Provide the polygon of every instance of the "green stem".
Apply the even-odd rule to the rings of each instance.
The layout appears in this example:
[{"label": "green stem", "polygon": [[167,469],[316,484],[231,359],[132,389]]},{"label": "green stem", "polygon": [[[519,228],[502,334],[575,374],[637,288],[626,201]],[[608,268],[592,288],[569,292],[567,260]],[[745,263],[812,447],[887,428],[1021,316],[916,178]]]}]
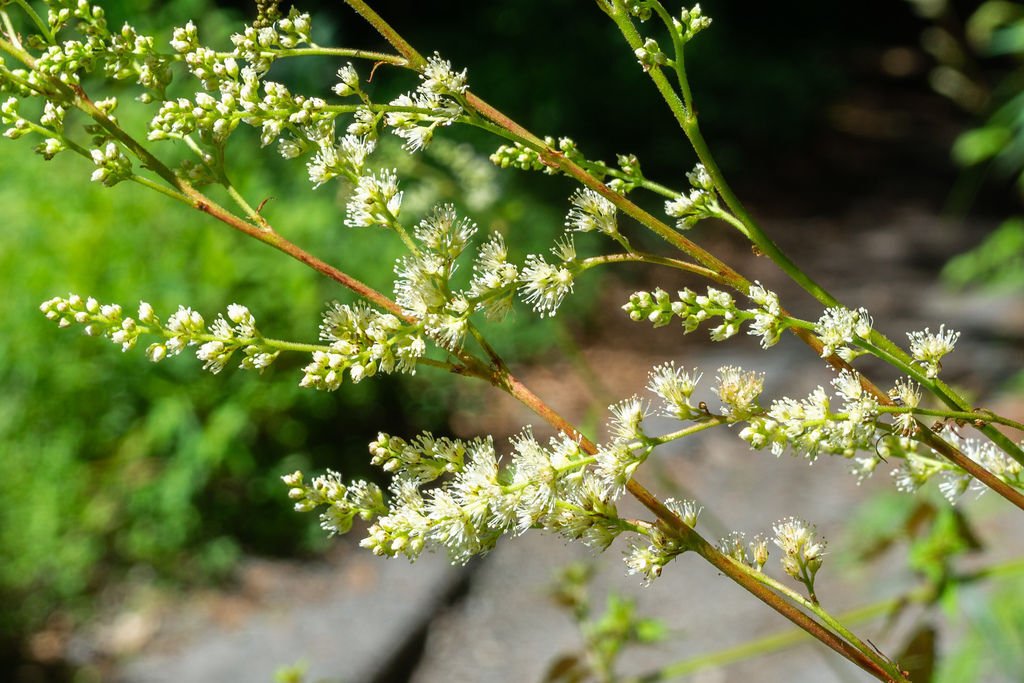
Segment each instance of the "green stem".
[{"label": "green stem", "polygon": [[15,0],[15,3],[26,13],[49,44],[53,45],[57,42],[55,36],[51,31],[47,22],[40,17],[26,0]]},{"label": "green stem", "polygon": [[916,415],[922,415],[942,418],[947,420],[964,421],[975,423],[980,422],[1001,424],[1020,431],[1024,431],[1024,424],[987,411],[955,411],[895,406],[879,406],[879,412],[896,414],[901,413],[912,413]]},{"label": "green stem", "polygon": [[[386,53],[356,49],[314,46],[303,48],[285,48],[278,50],[259,52],[261,56],[276,58],[286,58],[312,56],[350,57],[357,59],[361,59],[403,67],[409,66],[408,60],[403,57]],[[216,54],[219,59],[237,56],[232,52],[222,52]]]},{"label": "green stem", "polygon": [[387,40],[398,53],[404,57],[409,67],[416,70],[420,70],[426,64],[426,60],[386,22],[362,0],[343,0],[360,15],[383,37]]},{"label": "green stem", "polygon": [[0,21],[2,21],[5,32],[12,42],[13,46],[20,49],[22,47],[16,30],[10,18],[9,14],[5,11],[0,10]]},{"label": "green stem", "polygon": [[729,285],[728,281],[720,277],[718,273],[707,268],[669,257],[665,257],[644,252],[633,252],[589,257],[578,262],[582,270],[588,269],[606,264],[632,262],[639,262],[665,266],[696,274],[724,285]]},{"label": "green stem", "polygon": [[[870,340],[874,348],[882,352],[881,357],[910,375],[949,406],[959,411],[972,412],[972,408],[966,400],[945,383],[937,378],[931,379],[924,376],[914,363],[914,359],[901,348],[879,332],[872,330]],[[1002,450],[1019,463],[1024,464],[1024,450],[996,428],[987,423],[977,428]]]},{"label": "green stem", "polygon": [[[623,683],[656,683],[680,678],[708,668],[717,668],[730,664],[786,649],[811,639],[810,635],[799,629],[791,629],[786,631],[672,664],[650,673],[627,679]],[[843,614],[839,617],[846,623],[859,623],[887,613],[901,604],[902,599],[888,599]]]},{"label": "green stem", "polygon": [[266,230],[272,230],[269,224],[263,216],[247,202],[225,175],[223,179],[223,185],[230,196],[248,217],[251,221]]},{"label": "green stem", "polygon": [[668,13],[660,2],[653,2],[652,7],[659,16],[669,33],[673,44],[674,54],[673,66],[680,91],[683,96],[683,105],[687,111],[692,110],[692,96],[685,68],[685,57],[683,37],[676,28],[673,19]]},{"label": "green stem", "polygon": [[175,190],[143,176],[133,174],[129,179],[134,182],[147,188],[160,193],[177,201],[185,203],[189,202],[188,198],[183,194]]},{"label": "green stem", "polygon": [[[783,650],[811,639],[808,634],[797,628],[775,634],[669,665],[650,673],[628,679],[623,683],[657,683],[683,677],[708,668],[719,667],[761,655]],[[845,623],[852,624],[863,622],[887,614],[908,603],[914,604],[931,602],[935,596],[935,586],[926,584],[904,595],[886,599],[844,613],[836,617]],[[959,577],[965,583],[985,578],[1000,578],[1021,573],[1024,569],[1024,560],[1018,559],[984,568],[973,574]]]},{"label": "green stem", "polygon": [[[671,86],[660,68],[654,67],[647,72],[711,177],[722,198],[731,211],[746,228],[744,232],[760,251],[771,259],[798,284],[827,307],[840,305],[835,299],[794,264],[778,247],[757,224],[728,184],[710,151],[700,131],[695,110],[682,101]],[[635,50],[642,45],[642,40],[620,0],[615,0],[615,10],[611,15],[630,47]],[[681,60],[676,65],[683,66]]]},{"label": "green stem", "polygon": [[658,437],[650,437],[646,439],[646,445],[651,445],[658,446],[705,430],[719,425],[728,424],[728,419],[723,416],[711,416],[695,424]]},{"label": "green stem", "polygon": [[[901,671],[889,659],[881,655],[872,647],[861,640],[835,617],[823,609],[816,599],[807,599],[783,584],[769,576],[737,562],[739,567],[750,574],[752,578],[786,597],[800,607],[811,612],[827,626],[862,652],[866,654],[878,665],[887,669],[891,667],[894,672],[899,675]],[[803,582],[810,588],[808,575]]]}]

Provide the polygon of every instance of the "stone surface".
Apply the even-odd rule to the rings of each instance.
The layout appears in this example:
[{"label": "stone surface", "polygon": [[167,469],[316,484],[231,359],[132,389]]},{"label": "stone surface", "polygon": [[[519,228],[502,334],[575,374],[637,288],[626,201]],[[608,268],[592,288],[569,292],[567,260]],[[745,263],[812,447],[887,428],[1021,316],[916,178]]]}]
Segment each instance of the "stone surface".
[{"label": "stone surface", "polygon": [[117,677],[122,683],[208,683],[231,681],[272,681],[277,669],[300,662],[308,663],[308,680],[372,681],[382,670],[393,665],[393,657],[439,609],[463,576],[462,570],[450,566],[441,556],[426,555],[415,566],[401,560],[385,561],[354,548],[340,559],[311,566],[280,563],[264,563],[263,590],[245,597],[242,604],[220,595],[192,601],[166,617],[164,633],[156,638],[144,654],[124,662]]}]

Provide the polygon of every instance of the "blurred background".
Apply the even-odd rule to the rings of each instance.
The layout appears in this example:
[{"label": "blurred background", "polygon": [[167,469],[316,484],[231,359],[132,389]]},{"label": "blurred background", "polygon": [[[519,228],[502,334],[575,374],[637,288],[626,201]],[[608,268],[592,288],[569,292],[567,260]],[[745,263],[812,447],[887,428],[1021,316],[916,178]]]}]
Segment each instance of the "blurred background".
[{"label": "blurred background", "polygon": [[[379,378],[327,394],[298,389],[300,358],[284,358],[262,377],[230,370],[213,377],[185,357],[152,366],[138,351],[129,354],[70,330],[58,331],[38,313],[39,302],[71,291],[130,308],[142,297],[164,316],[183,303],[211,318],[233,301],[247,304],[268,336],[312,341],[324,303],[348,295],[312,272],[155,194],[87,183],[90,167],[67,154],[47,163],[30,152],[35,140],[4,141],[0,162],[0,291],[0,316],[7,329],[0,346],[0,680],[87,681],[116,677],[118,658],[145,649],[147,637],[104,651],[88,629],[144,595],[233,590],[257,558],[285,558],[320,567],[330,546],[312,517],[293,513],[278,477],[287,471],[334,468],[352,477],[371,477],[365,445],[382,429],[407,436],[419,431],[511,434],[521,424],[495,416],[486,394],[461,392],[445,377]],[[848,277],[830,265],[860,252],[841,216],[890,227],[881,248],[899,251],[901,265],[956,292],[990,292],[1019,299],[1024,280],[1024,222],[1019,215],[1024,157],[1024,3],[985,2],[738,3],[712,0],[701,4],[715,23],[693,43],[688,65],[706,136],[741,197],[776,230],[773,234],[815,277]],[[680,188],[695,159],[607,17],[589,4],[563,0],[518,0],[514,3],[390,2],[373,4],[417,48],[468,67],[472,90],[539,135],[572,136],[587,157],[613,162],[615,153],[636,153],[649,178]],[[565,179],[498,171],[486,161],[495,141],[452,129],[414,160],[385,145],[380,164],[399,166],[410,216],[439,201],[453,201],[486,229],[512,234],[516,256],[546,250],[560,231],[572,184]],[[258,147],[257,137],[243,131],[232,146],[236,184],[253,203],[272,196],[264,213],[290,240],[387,292],[398,247],[387,235],[349,235],[342,225],[346,187],[310,188],[302,168]],[[534,322],[524,309],[499,331],[499,349],[522,368],[567,361],[585,376],[588,350],[642,333],[601,316],[645,275],[628,270],[586,280],[556,321]],[[114,26],[124,19],[166,41],[171,27],[194,18],[205,41],[221,45],[254,11],[244,2],[122,0],[103,3]],[[342,2],[298,4],[313,14],[316,42],[377,49],[385,47]],[[277,64],[270,75],[301,92],[323,94],[338,63],[320,59]],[[992,333],[1007,364],[981,370],[988,390],[1019,387],[1022,327]],[[696,237],[728,259],[753,261],[748,248],[710,226]],[[372,88],[380,101],[412,87],[413,78],[380,70]],[[138,131],[153,113],[124,92],[119,117]],[[575,416],[594,425],[607,401],[598,389]],[[645,343],[664,350],[679,342],[662,337]],[[626,396],[610,384],[611,401]]]}]

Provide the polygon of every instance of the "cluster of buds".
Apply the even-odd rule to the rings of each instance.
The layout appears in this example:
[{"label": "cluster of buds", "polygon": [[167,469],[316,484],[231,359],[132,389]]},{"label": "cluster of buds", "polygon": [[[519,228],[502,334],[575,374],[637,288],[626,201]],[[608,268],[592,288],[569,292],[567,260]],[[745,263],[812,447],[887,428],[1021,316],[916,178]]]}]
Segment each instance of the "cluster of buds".
[{"label": "cluster of buds", "polygon": [[789,328],[791,322],[783,313],[777,295],[756,282],[748,289],[748,296],[756,307],[748,309],[740,309],[730,294],[709,286],[705,295],[700,295],[687,288],[677,293],[677,299],[673,300],[669,293],[659,288],[652,292],[640,291],[634,293],[622,307],[633,321],[647,320],[657,327],[665,326],[675,318],[679,318],[685,333],[694,332],[703,322],[719,317],[723,321],[709,332],[713,341],[722,341],[736,334],[743,323],[749,321],[748,334],[761,337],[761,347],[767,348],[777,343],[783,331]]},{"label": "cluster of buds", "polygon": [[320,329],[320,338],[329,343],[328,349],[314,351],[312,361],[305,367],[301,386],[330,391],[335,390],[341,385],[346,370],[352,381],[356,383],[379,372],[389,374],[396,371],[414,374],[418,360],[426,353],[426,346],[417,326],[409,326],[392,314],[379,312],[365,304],[343,305],[336,302],[325,312]]},{"label": "cluster of buds", "polygon": [[698,163],[693,170],[686,175],[692,189],[686,194],[681,194],[676,198],[665,202],[665,211],[668,216],[678,219],[676,225],[679,230],[688,230],[702,219],[721,217],[723,212],[718,202],[717,193],[713,180],[703,164]]},{"label": "cluster of buds", "polygon": [[[515,141],[512,145],[501,145],[490,157],[490,161],[501,168],[513,168],[530,171],[542,171],[547,174],[552,175],[559,171],[549,162],[545,160],[540,151]],[[555,149],[571,161],[579,163],[586,161],[573,139],[566,137],[560,138],[556,141],[552,136],[545,136],[544,141],[546,148]]]},{"label": "cluster of buds", "polygon": [[72,293],[67,298],[55,297],[43,303],[40,308],[46,317],[64,328],[74,324],[82,324],[87,335],[104,337],[121,346],[123,351],[133,349],[141,335],[154,335],[162,338],[146,347],[146,355],[152,362],[159,362],[170,356],[178,355],[188,346],[197,346],[196,357],[204,362],[204,369],[216,374],[222,370],[238,350],[244,355],[239,367],[261,372],[276,359],[280,351],[263,339],[256,328],[254,318],[247,308],[238,304],[229,305],[226,319],[220,315],[208,329],[202,315],[190,308],[180,307],[164,323],[157,317],[152,306],[144,301],[140,302],[136,319],[125,315],[119,304],[101,304],[91,297],[85,299]]}]

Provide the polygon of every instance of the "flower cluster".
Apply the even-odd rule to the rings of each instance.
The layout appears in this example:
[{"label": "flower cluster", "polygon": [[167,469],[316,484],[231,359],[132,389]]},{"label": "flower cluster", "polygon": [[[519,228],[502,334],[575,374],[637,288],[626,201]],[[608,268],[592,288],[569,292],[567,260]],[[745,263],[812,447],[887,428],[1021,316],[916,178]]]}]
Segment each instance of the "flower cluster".
[{"label": "flower cluster", "polygon": [[[693,405],[692,396],[701,375],[697,372],[691,373],[670,362],[653,367],[650,373],[647,389],[661,399],[658,414],[683,421],[720,420],[735,422],[747,419],[761,411],[757,400],[763,388],[763,374],[730,366],[719,368],[716,385],[711,389],[721,400],[721,416],[713,415],[703,403]],[[609,441],[600,445],[596,457],[597,474],[608,495],[614,499],[621,496],[637,468],[647,459],[659,442],[648,437],[643,428],[643,422],[652,412],[652,405],[636,396],[609,406],[612,417],[608,425]]]},{"label": "flower cluster", "polygon": [[691,397],[702,375],[696,372],[692,374],[681,368],[677,368],[674,362],[669,362],[654,367],[649,374],[647,389],[661,398],[662,402],[660,414],[683,421],[696,419],[708,414],[698,406],[693,405]]},{"label": "flower cluster", "polygon": [[907,333],[910,343],[910,350],[914,360],[922,365],[925,369],[925,375],[930,379],[937,377],[941,369],[941,358],[952,351],[961,333],[951,330],[946,330],[944,325],[941,325],[937,333],[931,333],[929,329]]},{"label": "flower cluster", "polygon": [[716,546],[717,550],[734,561],[752,568],[760,572],[767,561],[769,554],[767,542],[763,536],[759,534],[754,537],[752,541],[747,542],[745,533],[741,531],[732,531],[720,539]]},{"label": "flower cluster", "polygon": [[403,146],[407,151],[414,152],[424,148],[431,142],[437,128],[451,125],[463,114],[462,97],[468,89],[465,70],[458,72],[454,71],[450,63],[436,54],[428,58],[426,66],[420,74],[420,85],[411,93],[401,95],[390,103],[391,107],[400,108],[388,112],[384,118],[385,123],[405,142]]},{"label": "flower cluster", "polygon": [[560,263],[548,263],[543,255],[529,254],[519,276],[521,296],[525,302],[531,304],[536,312],[542,317],[554,315],[567,295],[573,291],[576,269],[575,265],[576,253],[571,240],[564,240],[552,248],[552,252]]},{"label": "flower cluster", "polygon": [[717,194],[713,180],[703,164],[698,163],[692,172],[686,174],[691,186],[690,192],[665,202],[665,213],[671,217],[677,218],[677,229],[682,230],[687,230],[691,228],[702,219],[722,216],[722,211],[718,203]]},{"label": "flower cluster", "polygon": [[422,321],[428,334],[446,349],[454,350],[460,347],[469,326],[469,318],[475,308],[464,294],[451,292],[449,282],[457,267],[456,261],[466,248],[478,228],[471,220],[459,218],[453,205],[443,205],[435,208],[416,228],[415,235],[421,247],[419,253],[401,258],[396,267],[397,278],[395,285],[396,301],[406,313]]},{"label": "flower cluster", "polygon": [[760,336],[764,349],[777,343],[782,333],[789,325],[780,307],[777,295],[756,283],[749,288],[748,296],[757,306],[751,309],[740,309],[730,294],[709,286],[706,295],[699,295],[688,288],[678,292],[676,300],[672,300],[667,292],[659,288],[653,292],[639,291],[631,295],[628,302],[622,307],[633,321],[646,319],[656,327],[666,326],[675,317],[680,319],[685,333],[693,332],[705,321],[715,318],[721,318],[722,322],[711,330],[710,334],[713,341],[722,341],[736,334],[743,322],[753,321],[748,330],[748,334]]},{"label": "flower cluster", "polygon": [[282,477],[282,479],[289,488],[288,495],[294,502],[295,511],[304,512],[327,506],[326,510],[321,513],[321,528],[333,534],[345,534],[351,529],[354,519],[358,515],[366,521],[387,512],[381,489],[374,484],[363,481],[353,482],[347,486],[342,481],[339,473],[328,470],[326,474],[317,477],[307,484],[300,470]]},{"label": "flower cluster", "polygon": [[469,298],[477,303],[487,317],[492,320],[502,320],[511,308],[516,286],[519,276],[519,271],[516,265],[508,261],[507,247],[500,233],[494,233],[479,248],[478,255],[473,267],[473,276],[467,293]]},{"label": "flower cluster", "polygon": [[[385,180],[394,175],[394,171],[382,171],[377,175],[364,175],[365,163],[376,147],[376,140],[370,137],[348,134],[337,140],[331,135],[316,138],[317,151],[307,163],[308,178],[315,188],[340,175],[356,182],[356,190],[349,202],[348,217],[357,226],[373,225],[374,221],[370,212],[374,209],[374,204],[388,210],[388,217],[397,216],[403,194],[397,191],[397,179],[393,188]],[[290,159],[303,153],[303,146],[294,138],[280,140],[279,147],[283,156]],[[384,177],[384,187],[380,186]]]},{"label": "flower cluster", "polygon": [[132,176],[132,165],[131,161],[118,145],[114,141],[109,141],[102,148],[91,150],[91,158],[96,167],[91,176],[92,182],[100,182],[104,185],[110,187]]},{"label": "flower cluster", "polygon": [[[395,170],[384,170],[374,173],[370,173],[360,176],[346,207],[345,225],[352,228],[379,226],[385,228],[393,228],[399,216],[403,194],[398,188],[398,179]],[[315,179],[321,183],[328,177],[326,172]],[[311,165],[310,178],[315,178]]]},{"label": "flower cluster", "polygon": [[[937,456],[934,452],[908,437],[883,440],[880,451],[885,457],[897,457],[901,459],[900,465],[891,471],[894,485],[900,491],[912,494],[933,479],[937,480],[939,491],[953,505],[966,493],[973,492],[980,497],[988,488],[959,467]],[[987,441],[962,437],[953,432],[947,432],[943,438],[1005,483],[1024,491],[1024,466]],[[862,477],[869,476],[874,468],[858,461],[859,467],[854,472]],[[1019,445],[1024,446],[1024,440]]]},{"label": "flower cluster", "polygon": [[894,421],[894,426],[898,432],[904,436],[914,436],[920,429],[912,410],[920,404],[921,396],[920,386],[915,383],[909,378],[899,378],[892,389],[887,393],[896,405],[907,409],[907,411],[896,415]]},{"label": "flower cluster", "polygon": [[327,349],[313,351],[311,362],[303,368],[304,374],[300,386],[330,391],[336,390],[340,386],[347,370],[352,381],[356,383],[379,372],[387,374],[397,371],[414,374],[418,360],[426,353],[426,344],[417,327],[406,324],[395,315],[380,312],[365,304],[345,305],[334,302],[325,313],[320,328],[320,338],[329,344]]},{"label": "flower cluster", "polygon": [[382,556],[416,559],[425,548],[444,548],[453,562],[462,563],[491,549],[503,534],[521,534],[531,528],[541,528],[604,549],[629,525],[619,519],[614,504],[606,498],[586,466],[589,461],[576,442],[564,436],[554,438],[544,447],[528,430],[512,440],[512,451],[507,465],[501,467],[491,439],[462,440],[433,438],[429,433],[409,442],[382,433],[370,447],[374,462],[395,475],[386,501],[380,505],[378,496],[361,496],[371,501],[366,505],[333,475],[325,481],[330,494],[303,486],[300,472],[283,478],[304,511],[327,505],[322,521],[331,531],[345,533],[356,513],[372,523],[360,545]]},{"label": "flower cluster", "polygon": [[683,8],[680,15],[679,19],[673,18],[673,24],[675,29],[681,36],[684,42],[688,42],[698,33],[709,27],[712,22],[711,18],[703,14],[699,4],[695,4],[691,9]]},{"label": "flower cluster", "polygon": [[237,56],[249,62],[260,74],[268,71],[279,52],[296,47],[303,43],[312,44],[310,36],[311,23],[309,14],[303,14],[293,7],[287,17],[281,18],[272,24],[261,26],[249,26],[240,34],[234,34],[231,38]]},{"label": "flower cluster", "polygon": [[[658,528],[648,533],[649,545],[633,543],[625,556],[628,574],[642,576],[647,586],[661,575],[664,567],[676,557],[689,549],[688,545],[679,537],[667,534]],[[665,507],[675,514],[687,527],[695,528],[702,508],[696,501],[690,500],[679,501],[673,498],[667,498],[664,502]]]},{"label": "flower cluster", "polygon": [[416,437],[411,443],[397,437],[380,433],[376,441],[372,442],[369,447],[372,458],[370,463],[390,473],[405,472],[421,483],[428,483],[445,474],[453,474],[462,470],[465,464],[466,446],[465,442],[444,437],[436,438],[428,431]]},{"label": "flower cluster", "polygon": [[836,394],[844,402],[838,411],[833,411],[828,393],[820,386],[804,399],[783,398],[773,401],[765,416],[752,418],[739,435],[755,449],[770,447],[774,455],[780,455],[788,448],[795,454],[801,454],[813,461],[822,452],[852,458],[857,452],[873,449],[878,427],[875,420],[878,414],[878,403],[861,385],[859,375],[845,370],[831,382]]},{"label": "flower cluster", "polygon": [[643,420],[647,417],[650,411],[650,405],[638,397],[634,396],[609,406],[612,417],[608,425],[611,438],[609,442],[601,445],[596,456],[596,471],[604,489],[613,500],[621,496],[637,468],[644,462],[653,450],[642,429]]},{"label": "flower cluster", "polygon": [[653,68],[666,65],[669,61],[667,55],[663,52],[655,39],[651,38],[647,38],[641,47],[637,48],[634,53],[638,61],[645,71],[649,71]]},{"label": "flower cluster", "polygon": [[722,414],[732,422],[742,421],[762,411],[757,401],[764,388],[764,374],[754,371],[745,371],[741,368],[733,366],[726,366],[718,369],[717,385],[712,389],[719,398],[722,404]]},{"label": "flower cluster", "polygon": [[819,338],[823,346],[821,353],[821,358],[826,358],[834,353],[849,362],[862,353],[852,348],[858,339],[867,340],[871,334],[873,321],[866,309],[862,308],[855,311],[838,306],[826,309],[814,326],[815,333]]},{"label": "flower cluster", "polygon": [[588,188],[578,189],[570,198],[572,206],[564,224],[571,230],[582,232],[597,232],[610,236],[618,235],[618,226],[616,216],[616,207],[612,202],[595,191]]},{"label": "flower cluster", "polygon": [[774,543],[784,552],[781,560],[783,569],[787,574],[805,585],[813,599],[814,593],[814,579],[823,562],[826,544],[823,540],[819,540],[816,535],[816,529],[805,521],[792,517],[777,522],[773,527]]},{"label": "flower cluster", "polygon": [[39,307],[45,316],[64,328],[74,323],[84,325],[84,332],[90,336],[102,336],[121,346],[124,352],[132,349],[141,335],[155,335],[163,339],[149,345],[146,350],[147,357],[154,362],[179,354],[188,346],[198,346],[196,353],[198,359],[204,361],[204,369],[216,374],[222,370],[236,351],[241,351],[244,356],[239,367],[261,372],[276,359],[280,351],[263,338],[256,328],[254,318],[247,308],[238,304],[229,305],[226,319],[220,315],[208,329],[202,316],[191,308],[181,307],[164,322],[157,317],[152,306],[146,302],[140,302],[137,318],[125,316],[121,306],[116,304],[101,304],[92,297],[85,299],[72,293],[66,298],[56,297],[46,301]]},{"label": "flower cluster", "polygon": [[761,337],[761,346],[766,349],[777,344],[782,334],[789,326],[782,310],[777,294],[763,287],[760,283],[755,281],[748,289],[748,296],[756,305],[756,309],[747,309],[747,313],[753,314],[753,320],[748,329],[748,334]]}]

